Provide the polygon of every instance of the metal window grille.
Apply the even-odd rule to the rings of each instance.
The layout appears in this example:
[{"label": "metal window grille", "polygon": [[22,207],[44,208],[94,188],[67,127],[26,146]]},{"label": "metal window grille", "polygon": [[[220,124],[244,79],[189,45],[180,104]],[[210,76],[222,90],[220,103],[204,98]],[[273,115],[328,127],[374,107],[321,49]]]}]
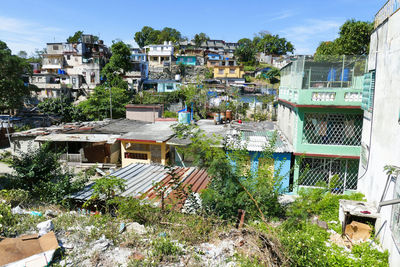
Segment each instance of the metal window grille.
[{"label": "metal window grille", "polygon": [[346,190],[357,190],[357,183],[359,160],[340,159],[318,158],[303,158],[300,164],[300,175],[298,185],[303,186],[324,187],[329,186],[333,193],[342,193]]},{"label": "metal window grille", "polygon": [[346,146],[361,146],[362,122],[362,114],[345,114],[323,113],[306,113],[304,117],[303,136],[302,143],[307,144],[343,145]]}]

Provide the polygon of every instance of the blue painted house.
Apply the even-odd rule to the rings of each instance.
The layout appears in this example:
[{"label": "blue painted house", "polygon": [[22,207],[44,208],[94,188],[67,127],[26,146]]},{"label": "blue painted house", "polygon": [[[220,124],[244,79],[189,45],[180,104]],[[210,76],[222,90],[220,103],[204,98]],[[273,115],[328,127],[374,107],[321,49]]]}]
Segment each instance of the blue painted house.
[{"label": "blue painted house", "polygon": [[271,140],[272,140],[276,137],[273,148],[273,154],[272,154],[274,174],[280,176],[282,180],[282,189],[285,191],[289,191],[291,170],[292,150],[290,144],[286,141],[284,137],[272,130],[264,130],[255,132],[243,131],[238,135],[242,148],[246,148],[249,154],[250,165],[250,169],[253,174],[257,172],[260,160],[263,158],[265,148],[270,145]]},{"label": "blue painted house", "polygon": [[147,80],[143,82],[143,89],[146,90],[154,90],[158,92],[172,92],[180,89],[180,85],[181,84],[174,80]]},{"label": "blue painted house", "polygon": [[177,56],[177,59],[176,64],[191,65],[198,65],[197,58],[196,56],[190,56],[180,55],[182,56]]}]

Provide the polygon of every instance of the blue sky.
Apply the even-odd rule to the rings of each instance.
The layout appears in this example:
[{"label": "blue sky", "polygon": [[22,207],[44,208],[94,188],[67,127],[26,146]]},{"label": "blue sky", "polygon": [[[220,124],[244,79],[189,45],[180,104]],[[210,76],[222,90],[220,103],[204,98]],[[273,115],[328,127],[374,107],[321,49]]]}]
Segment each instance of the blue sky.
[{"label": "blue sky", "polygon": [[0,40],[5,41],[15,54],[22,49],[32,54],[38,48],[44,48],[47,42],[57,42],[64,41],[70,35],[79,30],[97,35],[109,45],[114,40],[119,39],[132,44],[134,33],[146,25],[159,29],[166,26],[176,28],[185,36],[192,37],[196,33],[205,32],[213,39],[221,39],[233,42],[244,37],[252,38],[257,32],[266,30],[286,38],[293,43],[296,49],[295,54],[312,54],[320,42],[336,38],[340,25],[350,18],[372,21],[375,15],[387,0],[335,0],[331,1],[311,0],[283,0],[279,1],[265,0],[197,0],[150,0],[132,1],[112,0],[107,1],[99,0],[95,1],[89,0],[81,1],[69,0],[65,1],[31,0],[1,0],[0,17]]}]

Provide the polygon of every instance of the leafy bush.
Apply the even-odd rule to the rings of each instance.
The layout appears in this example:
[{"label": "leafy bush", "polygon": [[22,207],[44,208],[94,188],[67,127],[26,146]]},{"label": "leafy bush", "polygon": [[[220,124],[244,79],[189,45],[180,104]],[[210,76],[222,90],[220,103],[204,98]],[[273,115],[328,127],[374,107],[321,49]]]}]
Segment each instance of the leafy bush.
[{"label": "leafy bush", "polygon": [[178,118],[178,113],[176,112],[174,112],[166,110],[165,112],[164,110],[164,118]]},{"label": "leafy bush", "polygon": [[182,249],[173,242],[168,238],[161,237],[152,241],[153,250],[152,251],[152,256],[159,261],[165,260],[176,260],[178,256],[182,254]]},{"label": "leafy bush", "polygon": [[138,199],[131,197],[124,198],[118,197],[111,202],[117,204],[117,214],[120,218],[124,219],[128,219],[137,222],[141,224],[150,224],[150,225],[158,223],[160,220],[159,214],[157,211],[159,209],[150,205],[144,204]]},{"label": "leafy bush", "polygon": [[328,189],[322,188],[302,188],[298,191],[299,196],[290,206],[287,211],[287,215],[289,219],[294,221],[305,220],[314,215],[318,215],[320,219],[328,222],[338,220],[339,206],[339,199],[357,200],[358,201],[363,200],[364,195],[360,193],[352,193],[348,195],[338,195],[330,193]]},{"label": "leafy bush", "polygon": [[3,203],[0,202],[0,235],[7,235],[10,230],[10,228],[18,222],[17,218],[11,212],[11,205]]},{"label": "leafy bush", "polygon": [[67,98],[61,97],[63,98],[48,98],[38,104],[38,107],[40,111],[48,115],[59,116],[63,122],[82,121],[87,120],[87,118],[79,107],[73,105],[72,101]]},{"label": "leafy bush", "polygon": [[0,198],[6,202],[7,204],[11,204],[12,207],[20,205],[23,205],[28,203],[30,199],[29,192],[25,190],[21,189],[11,189],[9,190],[1,190],[0,193]]},{"label": "leafy bush", "polygon": [[285,223],[277,230],[282,244],[285,248],[285,252],[287,256],[291,261],[292,266],[358,266],[388,266],[388,252],[386,251],[382,253],[370,247],[368,243],[354,245],[351,252],[349,252],[337,246],[337,245],[328,243],[329,233],[316,225],[304,222],[300,222],[295,228],[289,223]]},{"label": "leafy bush", "polygon": [[27,153],[22,154],[20,157],[14,157],[11,165],[15,172],[11,177],[14,182],[13,186],[17,189],[22,189],[28,191],[33,198],[49,203],[61,203],[66,195],[81,189],[86,181],[83,179],[74,179],[75,177],[73,173],[68,170],[63,169],[59,161],[60,153],[54,152],[50,143],[46,143],[36,150],[30,148]]}]

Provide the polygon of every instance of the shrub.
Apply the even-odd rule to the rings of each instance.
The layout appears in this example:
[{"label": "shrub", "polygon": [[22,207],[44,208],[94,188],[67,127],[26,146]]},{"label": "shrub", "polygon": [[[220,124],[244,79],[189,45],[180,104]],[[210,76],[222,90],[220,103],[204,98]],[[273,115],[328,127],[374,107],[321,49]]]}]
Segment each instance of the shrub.
[{"label": "shrub", "polygon": [[0,202],[0,235],[6,235],[7,237],[9,230],[10,232],[10,228],[18,222],[17,218],[11,212],[11,205],[3,203]]},{"label": "shrub", "polygon": [[178,113],[176,112],[174,112],[166,110],[165,112],[164,110],[164,118],[178,118]]},{"label": "shrub", "polygon": [[173,261],[177,260],[177,256],[181,255],[183,250],[168,238],[161,237],[152,241],[153,250],[152,251],[152,256],[159,261],[165,260],[169,261]]},{"label": "shrub", "polygon": [[12,189],[8,190],[1,190],[0,193],[0,198],[4,200],[7,204],[11,204],[12,207],[20,205],[23,205],[28,203],[30,199],[28,191],[21,189]]},{"label": "shrub", "polygon": [[33,150],[30,148],[27,153],[22,154],[20,157],[14,157],[11,165],[15,172],[11,177],[14,182],[14,188],[26,190],[34,198],[49,203],[61,203],[66,195],[81,189],[85,183],[85,179],[74,179],[75,177],[71,171],[63,169],[59,161],[60,153],[54,152],[50,144],[51,143],[45,143],[40,148]]}]

